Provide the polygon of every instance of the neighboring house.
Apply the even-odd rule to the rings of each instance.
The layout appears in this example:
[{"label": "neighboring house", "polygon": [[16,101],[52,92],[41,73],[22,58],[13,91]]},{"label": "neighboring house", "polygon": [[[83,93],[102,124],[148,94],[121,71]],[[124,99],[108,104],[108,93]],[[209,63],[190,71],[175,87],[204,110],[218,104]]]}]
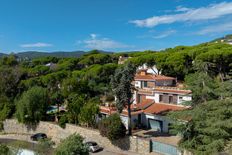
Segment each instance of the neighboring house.
[{"label": "neighboring house", "polygon": [[[156,74],[148,73],[146,69],[139,69],[135,76],[133,84],[136,89],[133,94],[133,104],[131,105],[132,113],[131,112],[132,118],[132,127],[136,127],[134,126],[149,128],[161,132],[165,132],[165,133],[169,132],[169,126],[173,122],[164,116],[170,111],[183,110],[189,108],[188,106],[184,106],[183,103],[187,101],[192,101],[192,96],[191,91],[183,89],[183,86],[178,83],[176,78]],[[116,112],[116,108],[103,106],[99,109],[101,109],[101,114],[105,116],[109,115]],[[121,118],[126,127],[127,127],[128,114],[125,108],[121,114]]]},{"label": "neighboring house", "polygon": [[124,64],[127,60],[131,58],[132,57],[123,56],[119,56],[118,64]]}]

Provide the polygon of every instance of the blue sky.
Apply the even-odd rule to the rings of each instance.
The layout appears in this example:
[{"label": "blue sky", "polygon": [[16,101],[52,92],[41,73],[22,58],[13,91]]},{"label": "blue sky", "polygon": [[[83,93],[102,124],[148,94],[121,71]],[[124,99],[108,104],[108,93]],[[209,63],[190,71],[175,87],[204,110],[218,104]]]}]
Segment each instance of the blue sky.
[{"label": "blue sky", "polygon": [[19,0],[0,0],[0,51],[5,53],[26,51],[32,50],[43,51],[63,51],[86,50],[97,49],[109,51],[151,50],[158,50],[179,45],[193,45],[204,42],[232,33],[232,2],[228,0]]}]

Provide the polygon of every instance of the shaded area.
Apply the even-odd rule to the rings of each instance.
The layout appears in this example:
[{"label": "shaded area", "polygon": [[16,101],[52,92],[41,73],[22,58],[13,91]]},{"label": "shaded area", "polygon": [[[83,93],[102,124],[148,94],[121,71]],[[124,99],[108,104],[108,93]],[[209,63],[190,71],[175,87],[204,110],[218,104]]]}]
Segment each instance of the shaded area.
[{"label": "shaded area", "polygon": [[111,141],[112,144],[117,147],[125,151],[128,151],[130,148],[130,139],[127,135],[125,138],[113,141]]},{"label": "shaded area", "polygon": [[44,154],[48,155],[52,155],[54,150],[53,148],[45,149],[38,144],[36,143],[32,143],[25,141],[21,141],[13,139],[6,139],[2,138],[4,139],[1,138],[0,140],[0,144],[4,144],[8,146],[10,146],[17,149],[24,149],[31,150],[35,152]]}]

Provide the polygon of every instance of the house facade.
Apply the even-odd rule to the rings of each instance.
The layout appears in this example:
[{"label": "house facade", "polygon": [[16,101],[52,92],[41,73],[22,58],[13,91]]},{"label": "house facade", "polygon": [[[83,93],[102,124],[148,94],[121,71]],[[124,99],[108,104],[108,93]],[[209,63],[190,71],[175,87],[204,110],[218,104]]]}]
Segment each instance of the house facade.
[{"label": "house facade", "polygon": [[[167,112],[171,111],[182,110],[189,108],[189,107],[184,105],[184,103],[192,100],[192,95],[190,90],[184,89],[183,85],[177,82],[177,79],[173,77],[170,77],[149,72],[147,69],[139,69],[136,74],[133,83],[135,89],[133,93],[133,103],[131,106],[131,111],[132,118],[131,122],[132,124],[132,128],[136,126],[155,130],[157,131],[166,133],[169,132],[169,126],[173,122],[166,117]],[[101,113],[106,116],[116,112],[116,109],[114,108],[101,107]],[[123,122],[127,128],[128,114],[125,108],[121,114],[122,123]]]}]

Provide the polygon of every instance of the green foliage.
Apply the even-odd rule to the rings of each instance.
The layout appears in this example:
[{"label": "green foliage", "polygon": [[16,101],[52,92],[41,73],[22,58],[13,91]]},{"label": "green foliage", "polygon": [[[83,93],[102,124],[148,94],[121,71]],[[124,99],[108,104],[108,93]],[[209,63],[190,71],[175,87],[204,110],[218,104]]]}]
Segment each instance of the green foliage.
[{"label": "green foliage", "polygon": [[55,150],[55,155],[77,155],[75,154],[83,155],[87,155],[89,154],[88,149],[88,148],[83,142],[83,138],[78,134],[73,134],[71,135],[62,141]]},{"label": "green foliage", "polygon": [[232,118],[232,101],[230,97],[229,99],[219,100],[213,100],[199,105],[190,111],[184,114],[182,112],[182,117],[189,118],[191,117],[191,121],[186,123],[182,123],[182,130],[179,129],[183,135],[183,139],[180,143],[180,147],[187,149],[198,155],[212,154],[223,151],[226,145],[232,137],[232,124],[231,126]]},{"label": "green foliage", "polygon": [[195,104],[200,103],[204,101],[209,101],[207,100],[215,99],[216,97],[215,91],[214,89],[216,88],[215,81],[210,77],[206,74],[197,72],[193,74],[189,74],[185,79],[185,81],[189,89],[192,90],[193,99],[193,103]]},{"label": "green foliage", "polygon": [[7,66],[14,66],[18,65],[18,63],[16,57],[17,56],[12,55],[8,55],[10,56],[4,56],[4,57],[0,59],[0,65]]},{"label": "green foliage", "polygon": [[92,126],[93,127],[95,125],[96,121],[96,117],[99,112],[99,103],[100,101],[96,99],[91,99],[93,100],[89,100],[82,108],[80,112],[79,117],[80,124],[88,126]]},{"label": "green foliage", "polygon": [[46,57],[42,57],[34,59],[32,61],[33,66],[44,65],[45,65],[49,63],[57,63],[59,59],[57,57],[53,57],[50,56]]},{"label": "green foliage", "polygon": [[18,85],[21,79],[22,75],[23,74],[21,69],[17,67],[12,68],[4,67],[0,67],[0,94],[4,95],[10,98],[12,98],[16,96],[19,90],[18,87]]},{"label": "green foliage", "polygon": [[38,143],[38,148],[37,149],[38,151],[37,152],[41,155],[46,155],[51,153],[52,147],[56,144],[49,138],[45,138],[47,139],[40,139]]},{"label": "green foliage", "polygon": [[41,120],[45,118],[48,105],[48,97],[47,90],[41,87],[32,87],[32,88],[22,94],[22,95],[18,101],[16,101],[17,108],[16,115],[18,119],[18,121],[26,124],[29,123],[37,123]]},{"label": "green foliage", "polygon": [[131,91],[133,88],[132,84],[130,83],[134,80],[135,68],[131,63],[128,63],[125,67],[117,69],[114,75],[111,80],[111,85],[114,93],[116,97],[116,106],[119,112],[122,112],[123,108],[127,106],[130,107],[130,101],[132,96],[132,92]]},{"label": "green foliage", "polygon": [[84,106],[85,102],[85,97],[77,94],[71,94],[69,97],[67,107],[67,116],[70,123],[73,123],[77,124],[79,122],[78,119],[80,113],[83,106]]},{"label": "green foliage", "polygon": [[61,128],[65,128],[66,127],[66,123],[68,123],[68,118],[66,114],[65,114],[61,116],[58,123]]},{"label": "green foliage", "polygon": [[105,118],[100,122],[99,123],[98,127],[101,135],[108,138],[108,139],[112,141],[117,140],[121,138],[125,137],[126,133],[126,129],[124,125],[121,120],[120,116],[117,114],[113,114],[109,116],[110,117]]},{"label": "green foliage", "polygon": [[3,144],[0,144],[0,155],[11,155],[11,151],[10,151],[9,147]]}]

